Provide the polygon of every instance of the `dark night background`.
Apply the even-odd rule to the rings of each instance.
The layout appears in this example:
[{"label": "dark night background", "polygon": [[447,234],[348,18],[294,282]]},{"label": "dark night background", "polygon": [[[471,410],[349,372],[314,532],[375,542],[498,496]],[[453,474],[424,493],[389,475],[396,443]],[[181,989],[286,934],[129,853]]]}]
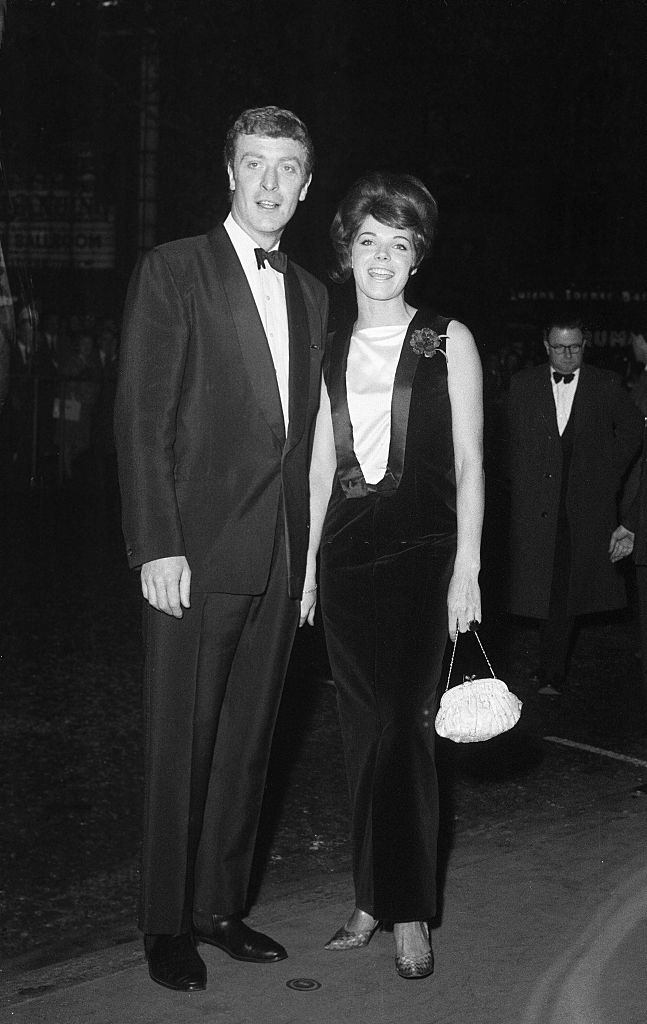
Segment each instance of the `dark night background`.
[{"label": "dark night background", "polygon": [[[590,325],[617,330],[621,352],[630,352],[628,331],[647,328],[647,4],[633,0],[310,0],[10,0],[1,60],[0,149],[3,167],[0,229],[14,214],[12,196],[91,181],[100,199],[115,210],[115,266],[104,270],[18,264],[3,234],[3,247],[17,306],[34,304],[46,312],[119,320],[125,289],[140,246],[141,76],[145,61],[159,70],[156,202],[152,242],[202,232],[227,211],[222,145],[227,125],[246,107],[273,103],[294,109],[310,128],[318,155],[313,187],[285,234],[284,248],[325,281],[328,226],[344,189],[362,172],[378,167],[420,175],[440,202],[440,232],[434,255],[415,280],[414,302],[423,300],[470,325],[485,357],[519,336],[537,341],[547,301],[518,297],[536,291],[606,293],[580,303]],[[75,482],[59,487],[54,474],[38,478],[34,489],[0,489],[0,683],[3,692],[0,906],[6,929],[0,947],[7,956],[48,959],[134,937],[141,782],[139,593],[136,575],[127,571],[117,513]],[[484,551],[485,639],[496,667],[502,662],[525,706],[521,729],[476,751],[439,745],[446,848],[454,830],[525,827],[594,805],[596,773],[629,791],[630,769],[613,762],[582,768],[569,752],[546,755],[540,739],[547,732],[645,757],[645,722],[640,712],[637,640],[631,613],[601,624],[586,624],[575,652],[570,689],[559,706],[537,700],[531,678],[537,637],[528,624],[510,627],[504,614],[505,500],[498,475],[501,440],[493,419],[488,437],[489,492]],[[308,872],[348,870],[346,793],[334,704],[321,633],[299,633],[279,725],[260,851],[260,876],[288,883]],[[334,289],[335,306],[348,294]]]},{"label": "dark night background", "polygon": [[9,182],[72,180],[90,162],[100,192],[117,210],[117,253],[114,273],[38,272],[34,287],[48,304],[102,306],[101,313],[118,314],[127,277],[136,258],[139,86],[144,39],[158,52],[159,65],[158,241],[204,230],[225,211],[225,182],[221,154],[225,128],[242,108],[272,102],[294,109],[310,126],[318,156],[313,189],[285,236],[285,246],[307,267],[325,276],[327,228],[342,191],[364,170],[380,167],[414,172],[428,184],[441,206],[440,238],[434,258],[416,285],[426,298],[469,323],[482,344],[494,345],[509,313],[509,289],[561,287],[643,289],[646,275],[647,199],[644,186],[647,145],[646,5],[638,0],[395,0],[306,2],[243,0],[107,0],[14,0],[10,4],[3,58],[2,146]]}]

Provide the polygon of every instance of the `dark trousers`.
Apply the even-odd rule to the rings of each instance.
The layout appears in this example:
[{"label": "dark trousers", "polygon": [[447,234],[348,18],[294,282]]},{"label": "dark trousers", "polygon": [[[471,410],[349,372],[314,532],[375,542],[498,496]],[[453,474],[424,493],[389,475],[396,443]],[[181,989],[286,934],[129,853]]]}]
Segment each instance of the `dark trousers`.
[{"label": "dark trousers", "polygon": [[574,631],[575,618],[567,615],[568,597],[571,569],[571,553],[570,530],[563,502],[558,519],[548,618],[540,627],[539,663],[539,675],[543,684],[560,684],[565,680],[569,652]]},{"label": "dark trousers", "polygon": [[575,626],[575,618],[563,616],[558,614],[542,623],[540,630],[540,662],[539,675],[543,684],[551,684],[557,687],[564,682],[567,672],[569,654]]},{"label": "dark trousers", "polygon": [[191,930],[193,913],[230,915],[244,911],[273,731],[298,618],[298,602],[288,597],[285,547],[282,530],[278,530],[268,586],[263,595],[192,593],[191,606],[179,620],[145,606],[146,661],[145,666],[146,774],[140,925],[144,933],[170,934]]},{"label": "dark trousers", "polygon": [[635,565],[637,590],[641,648],[642,664],[642,688],[643,702],[646,713],[647,711],[647,565]]},{"label": "dark trousers", "polygon": [[432,537],[411,542],[383,543],[384,523],[389,514],[389,499],[369,498],[338,501],[327,521],[329,531],[322,545],[321,576],[321,604],[330,663],[338,694],[338,705],[352,810],[353,866],[356,906],[379,919],[394,922],[431,919],[435,914],[439,796],[434,756],[436,695],[447,638],[447,592],[455,557],[455,535]]}]

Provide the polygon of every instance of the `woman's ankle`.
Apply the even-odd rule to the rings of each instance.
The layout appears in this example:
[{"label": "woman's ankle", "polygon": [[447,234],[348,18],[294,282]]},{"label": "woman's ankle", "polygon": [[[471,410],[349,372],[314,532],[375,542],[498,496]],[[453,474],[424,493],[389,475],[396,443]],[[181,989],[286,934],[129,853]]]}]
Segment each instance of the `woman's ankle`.
[{"label": "woman's ankle", "polygon": [[393,931],[397,956],[420,956],[430,949],[431,945],[428,925],[426,921],[412,921],[410,922],[398,922],[394,924]]},{"label": "woman's ankle", "polygon": [[347,930],[355,933],[371,930],[376,926],[377,920],[371,914],[356,907],[355,907],[347,922],[346,926]]}]

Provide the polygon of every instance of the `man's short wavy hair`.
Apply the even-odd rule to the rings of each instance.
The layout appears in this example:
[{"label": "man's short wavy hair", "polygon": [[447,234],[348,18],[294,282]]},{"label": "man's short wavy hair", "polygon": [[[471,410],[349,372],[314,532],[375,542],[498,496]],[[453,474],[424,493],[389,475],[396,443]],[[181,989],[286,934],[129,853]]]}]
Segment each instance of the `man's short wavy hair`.
[{"label": "man's short wavy hair", "polygon": [[412,233],[416,268],[430,253],[436,233],[438,210],[436,201],[424,184],[412,175],[376,171],[365,175],[355,182],[341,202],[332,223],[330,233],[336,261],[329,276],[339,284],[351,277],[351,247],[361,225],[368,216],[372,216],[381,223],[392,228],[409,229]]},{"label": "man's short wavy hair", "polygon": [[578,310],[564,306],[553,311],[545,323],[543,335],[544,341],[547,342],[551,331],[553,328],[561,330],[580,330],[584,343],[590,342],[592,335],[591,330]]},{"label": "man's short wavy hair", "polygon": [[311,174],[314,166],[314,147],[306,125],[292,111],[272,105],[264,107],[248,109],[242,112],[228,130],[225,138],[224,157],[225,167],[233,166],[237,139],[242,135],[257,135],[272,138],[288,138],[297,141],[303,146],[305,153],[305,162],[304,169],[306,178]]}]

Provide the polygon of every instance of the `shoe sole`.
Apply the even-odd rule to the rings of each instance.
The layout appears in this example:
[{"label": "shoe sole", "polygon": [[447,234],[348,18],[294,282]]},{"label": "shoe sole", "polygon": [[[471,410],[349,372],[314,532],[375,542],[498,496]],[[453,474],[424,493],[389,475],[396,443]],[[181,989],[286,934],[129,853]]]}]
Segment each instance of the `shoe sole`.
[{"label": "shoe sole", "polygon": [[174,985],[160,979],[155,976],[149,968],[149,975],[152,981],[161,986],[173,991],[188,992],[202,991],[206,990],[206,982],[203,984],[193,984],[187,987]]},{"label": "shoe sole", "polygon": [[202,942],[214,946],[224,952],[232,958],[238,961],[262,964],[271,964],[276,963],[288,958],[288,954],[277,955],[271,958],[259,958],[248,956],[237,955],[224,945],[216,941],[212,938],[196,934],[195,938],[197,942]]}]

